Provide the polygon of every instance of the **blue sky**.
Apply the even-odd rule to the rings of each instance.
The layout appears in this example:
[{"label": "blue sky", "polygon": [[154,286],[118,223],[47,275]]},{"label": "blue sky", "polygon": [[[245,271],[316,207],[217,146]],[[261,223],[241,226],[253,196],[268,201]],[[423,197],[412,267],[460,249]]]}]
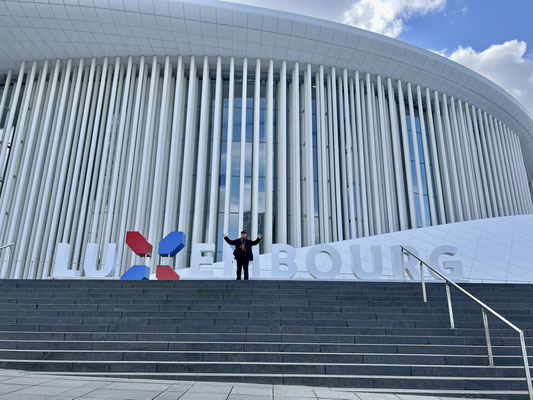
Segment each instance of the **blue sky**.
[{"label": "blue sky", "polygon": [[438,53],[470,68],[495,82],[514,96],[533,114],[533,18],[533,0],[226,0],[239,3],[297,13],[330,20],[355,26],[399,39]]},{"label": "blue sky", "polygon": [[444,49],[455,50],[459,45],[472,47],[475,51],[481,51],[493,44],[500,43],[515,39],[525,41],[528,45],[529,55],[533,57],[533,29],[531,16],[533,15],[533,0],[447,0],[444,12],[433,12],[423,15],[414,15],[407,23],[407,27],[398,38],[424,48],[440,50]]}]

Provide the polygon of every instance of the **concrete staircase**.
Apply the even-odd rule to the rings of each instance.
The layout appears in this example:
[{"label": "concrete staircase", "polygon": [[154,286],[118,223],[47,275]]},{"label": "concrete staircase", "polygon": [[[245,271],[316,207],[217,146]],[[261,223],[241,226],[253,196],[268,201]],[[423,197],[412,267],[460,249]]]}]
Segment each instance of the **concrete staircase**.
[{"label": "concrete staircase", "polygon": [[[480,308],[466,297],[451,289],[457,329],[450,330],[444,284],[427,284],[429,303],[423,304],[420,283],[284,281],[57,281],[3,280],[0,284],[0,368],[143,378],[245,382],[347,387],[386,392],[512,399],[527,398],[526,384],[517,334],[495,319],[489,318],[496,367],[489,367]],[[533,285],[464,284],[464,287],[525,331],[529,355],[533,357]]]}]

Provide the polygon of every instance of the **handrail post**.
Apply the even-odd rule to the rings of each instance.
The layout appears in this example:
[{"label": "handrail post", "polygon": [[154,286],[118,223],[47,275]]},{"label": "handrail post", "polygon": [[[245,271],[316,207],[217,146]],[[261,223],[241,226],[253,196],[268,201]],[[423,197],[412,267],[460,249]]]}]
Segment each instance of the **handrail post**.
[{"label": "handrail post", "polygon": [[405,249],[402,245],[401,248],[401,257],[402,275],[404,283],[406,281],[405,276],[405,258],[406,252],[405,254]]},{"label": "handrail post", "polygon": [[424,275],[423,264],[424,263],[420,262],[420,272],[422,288],[423,295],[423,299],[424,303],[427,303],[427,298],[425,282]]},{"label": "handrail post", "polygon": [[521,348],[524,365],[525,371],[528,390],[530,400],[533,400],[533,388],[532,384],[531,379],[529,364],[525,341],[523,331],[519,331],[520,344]]},{"label": "handrail post", "polygon": [[484,308],[482,308],[482,314],[485,333],[487,347],[489,362],[489,366],[494,367],[494,362],[491,344],[488,322],[487,316]]},{"label": "handrail post", "polygon": [[454,318],[452,304],[451,300],[451,296],[449,286],[447,281],[446,280],[445,284],[447,299],[448,308],[449,312],[450,323],[451,329],[455,329]]}]

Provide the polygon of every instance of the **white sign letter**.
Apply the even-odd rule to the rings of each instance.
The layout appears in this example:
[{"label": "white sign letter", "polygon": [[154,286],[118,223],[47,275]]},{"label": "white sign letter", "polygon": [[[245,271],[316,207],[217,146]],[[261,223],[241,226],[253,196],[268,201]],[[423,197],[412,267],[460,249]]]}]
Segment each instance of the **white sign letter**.
[{"label": "white sign letter", "polygon": [[376,279],[380,279],[383,272],[383,262],[381,250],[381,246],[377,245],[371,245],[372,267],[371,271],[364,271],[361,264],[360,249],[360,245],[351,245],[350,248],[352,267],[352,271],[355,277],[359,279],[366,279],[371,280]]},{"label": "white sign letter", "polygon": [[[296,264],[293,260],[295,256],[295,251],[293,247],[287,244],[273,244],[272,247],[271,259],[272,267],[272,278],[277,279],[289,279],[293,277],[297,272],[297,268]],[[280,264],[286,265],[288,269],[280,269]],[[286,257],[280,258],[280,253],[285,253]],[[254,257],[255,260],[255,254]]]},{"label": "white sign letter", "polygon": [[113,243],[108,243],[105,248],[103,261],[100,269],[97,269],[98,249],[98,244],[94,243],[88,243],[86,249],[83,268],[85,273],[85,276],[91,278],[97,278],[101,277],[114,276],[118,251],[117,244]]},{"label": "white sign letter", "polygon": [[59,243],[57,247],[52,277],[55,278],[75,278],[79,276],[79,272],[75,269],[69,269],[68,266],[70,255],[71,244],[66,243]]},{"label": "white sign letter", "polygon": [[[333,246],[325,244],[321,244],[313,247],[309,250],[307,255],[306,262],[307,269],[310,274],[314,277],[318,279],[333,279],[340,272],[342,265],[341,257],[339,253]],[[326,271],[319,270],[316,265],[316,258],[319,253],[324,253],[328,255],[331,260],[332,264],[331,268]]]},{"label": "white sign letter", "polygon": [[[439,259],[441,255],[454,256],[457,252],[458,248],[453,246],[447,245],[443,245],[435,248],[430,254],[428,260],[429,265],[430,265],[449,277],[451,280],[458,279],[464,279],[462,264],[461,260],[452,260],[444,261],[441,269],[439,265]],[[430,272],[436,279],[440,279],[439,277],[430,270]],[[451,272],[443,271],[441,270],[448,270]]]},{"label": "white sign letter", "polygon": [[201,267],[205,265],[212,266],[213,262],[213,256],[203,256],[202,254],[207,252],[214,253],[215,251],[215,243],[193,243],[191,252],[190,275],[195,277],[202,278],[213,278],[213,269],[202,269]]}]

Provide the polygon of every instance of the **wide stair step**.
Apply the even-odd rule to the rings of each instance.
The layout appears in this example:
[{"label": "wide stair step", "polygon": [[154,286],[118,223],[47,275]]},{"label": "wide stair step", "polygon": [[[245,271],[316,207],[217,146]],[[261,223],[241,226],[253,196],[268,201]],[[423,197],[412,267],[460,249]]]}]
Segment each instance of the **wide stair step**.
[{"label": "wide stair step", "polygon": [[[139,282],[74,280],[36,281],[2,280],[0,284],[0,368],[22,369],[52,373],[159,379],[227,381],[345,387],[374,391],[451,396],[514,399],[528,398],[519,337],[502,322],[489,316],[489,321],[495,366],[489,367],[480,307],[455,290],[451,290],[456,329],[450,329],[444,284],[427,284],[428,303],[423,303],[420,283],[285,281],[143,281]],[[463,284],[465,288],[525,331],[530,366],[533,362],[533,285]]]}]

